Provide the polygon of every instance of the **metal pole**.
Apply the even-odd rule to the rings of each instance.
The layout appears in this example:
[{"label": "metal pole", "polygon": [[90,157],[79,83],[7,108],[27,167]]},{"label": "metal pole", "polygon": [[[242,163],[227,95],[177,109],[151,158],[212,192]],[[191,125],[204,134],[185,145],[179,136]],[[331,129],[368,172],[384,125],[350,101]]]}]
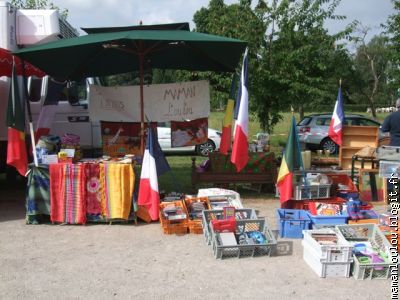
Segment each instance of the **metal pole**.
[{"label": "metal pole", "polygon": [[144,141],[144,93],[143,88],[144,82],[143,78],[144,74],[144,55],[142,51],[141,50],[143,49],[140,49],[139,56],[139,65],[140,85],[140,107],[141,127],[140,133],[141,137],[141,154],[143,158],[145,146]]}]

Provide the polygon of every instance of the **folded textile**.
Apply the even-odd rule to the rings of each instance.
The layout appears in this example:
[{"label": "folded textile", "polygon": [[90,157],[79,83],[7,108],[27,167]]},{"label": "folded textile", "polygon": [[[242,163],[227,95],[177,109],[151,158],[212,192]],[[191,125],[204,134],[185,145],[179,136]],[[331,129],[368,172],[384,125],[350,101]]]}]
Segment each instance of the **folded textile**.
[{"label": "folded textile", "polygon": [[84,164],[50,164],[50,201],[51,205],[50,214],[51,221],[55,222],[71,224],[82,224],[86,223],[86,193]]},{"label": "folded textile", "polygon": [[47,166],[43,167],[38,167],[32,166],[30,171],[28,177],[26,200],[25,204],[26,206],[26,224],[38,224],[40,220],[41,215],[50,215],[50,188],[49,175],[48,171]]},{"label": "folded textile", "polygon": [[100,215],[102,211],[101,207],[100,184],[100,165],[97,163],[85,163],[86,188],[86,210],[87,214]]},{"label": "folded textile", "polygon": [[128,219],[130,214],[134,188],[134,182],[135,178],[132,166],[129,164],[107,163],[100,165],[100,175],[101,189],[100,189],[102,213],[104,215],[109,219]]}]

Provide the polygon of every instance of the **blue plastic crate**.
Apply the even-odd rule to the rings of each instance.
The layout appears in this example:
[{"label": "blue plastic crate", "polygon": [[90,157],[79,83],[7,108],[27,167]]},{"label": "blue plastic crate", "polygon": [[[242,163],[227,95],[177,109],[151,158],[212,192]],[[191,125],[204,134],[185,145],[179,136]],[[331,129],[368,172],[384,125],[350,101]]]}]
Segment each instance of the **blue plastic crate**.
[{"label": "blue plastic crate", "polygon": [[328,224],[332,225],[334,224],[335,225],[346,224],[349,217],[348,214],[334,215],[314,215],[309,212],[307,212],[313,224],[318,225]]},{"label": "blue plastic crate", "polygon": [[302,230],[310,229],[311,223],[310,218],[305,210],[287,209],[278,209],[277,212],[279,220],[279,231],[280,237],[295,238],[303,238]]}]

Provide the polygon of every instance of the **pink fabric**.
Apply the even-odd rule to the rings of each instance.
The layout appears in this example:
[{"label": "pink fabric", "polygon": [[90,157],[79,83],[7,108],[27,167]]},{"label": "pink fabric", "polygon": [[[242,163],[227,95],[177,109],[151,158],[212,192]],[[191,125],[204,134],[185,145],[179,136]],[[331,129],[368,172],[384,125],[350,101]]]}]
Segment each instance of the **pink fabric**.
[{"label": "pink fabric", "polygon": [[87,200],[86,211],[87,213],[96,215],[101,214],[101,208],[100,185],[100,165],[96,163],[85,163],[86,185],[86,202]]}]

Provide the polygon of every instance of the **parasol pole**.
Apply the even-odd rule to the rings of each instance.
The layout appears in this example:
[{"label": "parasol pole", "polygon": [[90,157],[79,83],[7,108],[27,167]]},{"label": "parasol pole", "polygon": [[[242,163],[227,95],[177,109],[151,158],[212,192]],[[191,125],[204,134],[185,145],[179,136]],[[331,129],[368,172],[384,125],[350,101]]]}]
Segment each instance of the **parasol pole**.
[{"label": "parasol pole", "polygon": [[143,89],[144,81],[143,77],[144,75],[144,54],[141,50],[143,49],[139,49],[139,66],[140,86],[140,110],[141,124],[140,137],[141,139],[140,150],[143,158],[145,145],[144,142],[144,93]]}]

